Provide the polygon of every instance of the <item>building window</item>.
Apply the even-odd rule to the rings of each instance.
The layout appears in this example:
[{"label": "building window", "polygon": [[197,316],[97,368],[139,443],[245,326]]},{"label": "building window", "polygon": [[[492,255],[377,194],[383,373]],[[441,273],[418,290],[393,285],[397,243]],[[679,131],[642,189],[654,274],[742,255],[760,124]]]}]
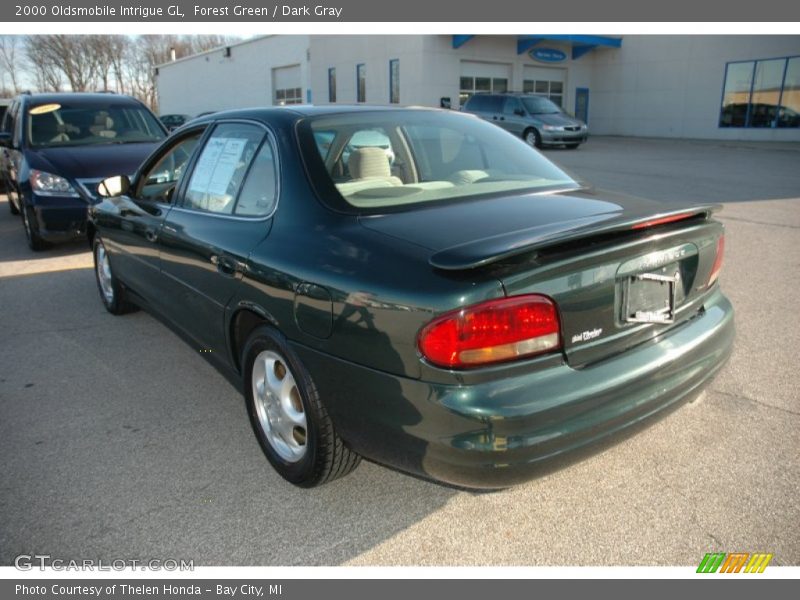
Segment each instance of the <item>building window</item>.
[{"label": "building window", "polygon": [[559,106],[563,106],[563,81],[538,80],[523,80],[523,92],[546,97]]},{"label": "building window", "polygon": [[328,68],[328,94],[330,103],[336,103],[336,68]]},{"label": "building window", "polygon": [[357,102],[361,103],[366,102],[366,68],[365,64],[358,64],[356,68],[356,72]]},{"label": "building window", "polygon": [[390,97],[389,99],[390,103],[398,104],[400,102],[399,59],[394,59],[389,61],[390,87]]},{"label": "building window", "polygon": [[489,92],[502,93],[508,91],[508,78],[479,77],[463,76],[460,79],[460,87],[459,98],[460,106],[464,106],[469,97],[478,92]]},{"label": "building window", "polygon": [[280,106],[294,104],[302,104],[303,102],[302,88],[296,88],[275,89],[275,104]]},{"label": "building window", "polygon": [[726,67],[719,124],[720,127],[776,128],[800,128],[800,56],[785,58],[728,63]]}]

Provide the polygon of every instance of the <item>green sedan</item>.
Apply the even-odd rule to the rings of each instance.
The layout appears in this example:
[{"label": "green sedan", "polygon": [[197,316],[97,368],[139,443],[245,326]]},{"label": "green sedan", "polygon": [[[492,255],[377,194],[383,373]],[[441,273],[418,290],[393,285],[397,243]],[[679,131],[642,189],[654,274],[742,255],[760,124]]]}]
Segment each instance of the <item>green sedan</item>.
[{"label": "green sedan", "polygon": [[460,486],[494,488],[516,484],[599,447],[699,393],[729,357],[734,339],[733,308],[718,286],[724,246],[723,227],[713,216],[718,206],[665,205],[593,189],[571,177],[519,138],[473,116],[440,110],[332,106],[269,108],[215,113],[182,126],[146,160],[134,177],[111,177],[98,186],[104,201],[91,209],[89,230],[101,300],[109,312],[119,315],[142,306],[160,317],[242,390],[252,426],[269,462],[288,481],[307,488],[352,472],[362,457],[400,470]]}]

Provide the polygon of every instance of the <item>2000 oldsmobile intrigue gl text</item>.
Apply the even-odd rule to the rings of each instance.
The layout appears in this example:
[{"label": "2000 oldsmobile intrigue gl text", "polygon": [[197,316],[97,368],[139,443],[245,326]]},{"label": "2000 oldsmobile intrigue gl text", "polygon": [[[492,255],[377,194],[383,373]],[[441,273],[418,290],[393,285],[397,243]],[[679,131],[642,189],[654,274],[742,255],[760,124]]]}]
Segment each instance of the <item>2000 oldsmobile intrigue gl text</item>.
[{"label": "2000 oldsmobile intrigue gl text", "polygon": [[525,481],[551,460],[619,432],[698,392],[720,368],[731,351],[734,334],[732,307],[717,285],[723,250],[723,229],[710,205],[667,210],[655,203],[595,191],[582,186],[517,137],[477,118],[447,111],[353,107],[301,107],[220,112],[178,129],[133,177],[108,178],[99,188],[106,199],[91,210],[91,233],[101,299],[115,315],[140,304],[150,307],[191,338],[221,369],[241,381],[253,427],[270,462],[286,480],[305,487],[320,484],[353,470],[361,455],[407,471],[466,486],[497,487]]}]

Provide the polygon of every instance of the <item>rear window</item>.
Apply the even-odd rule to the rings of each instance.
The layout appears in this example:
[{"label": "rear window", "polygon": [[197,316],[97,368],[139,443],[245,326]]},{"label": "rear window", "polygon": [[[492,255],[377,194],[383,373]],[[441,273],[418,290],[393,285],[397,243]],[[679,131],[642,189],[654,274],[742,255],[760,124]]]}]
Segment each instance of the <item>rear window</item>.
[{"label": "rear window", "polygon": [[495,126],[473,117],[447,111],[366,111],[310,118],[300,123],[301,145],[314,182],[318,183],[323,196],[332,197],[334,204],[373,212],[411,204],[466,199],[482,195],[545,191],[579,186],[571,177],[518,138]]}]

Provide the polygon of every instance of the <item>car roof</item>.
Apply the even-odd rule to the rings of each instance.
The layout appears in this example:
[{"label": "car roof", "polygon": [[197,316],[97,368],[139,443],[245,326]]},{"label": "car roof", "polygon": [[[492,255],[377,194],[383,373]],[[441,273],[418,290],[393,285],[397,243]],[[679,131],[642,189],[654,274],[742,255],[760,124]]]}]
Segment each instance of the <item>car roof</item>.
[{"label": "car roof", "polygon": [[344,114],[349,114],[361,112],[379,112],[388,111],[401,112],[416,111],[439,112],[454,112],[443,109],[411,106],[404,107],[380,105],[312,105],[301,105],[262,107],[226,110],[216,112],[193,119],[190,123],[194,125],[206,122],[216,121],[222,119],[245,119],[263,121],[269,121],[276,118],[281,119],[297,120],[304,117]]},{"label": "car roof", "polygon": [[66,102],[74,104],[87,103],[126,104],[136,103],[141,104],[139,100],[131,96],[113,93],[93,92],[66,92],[62,93],[43,93],[23,94],[19,97],[27,103],[33,102],[40,103],[55,103]]}]

